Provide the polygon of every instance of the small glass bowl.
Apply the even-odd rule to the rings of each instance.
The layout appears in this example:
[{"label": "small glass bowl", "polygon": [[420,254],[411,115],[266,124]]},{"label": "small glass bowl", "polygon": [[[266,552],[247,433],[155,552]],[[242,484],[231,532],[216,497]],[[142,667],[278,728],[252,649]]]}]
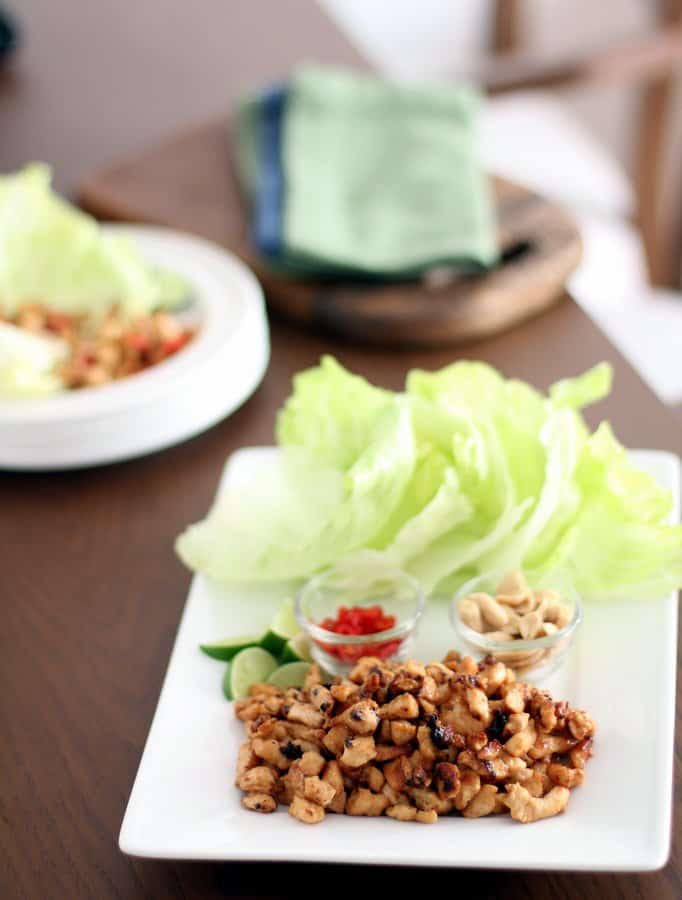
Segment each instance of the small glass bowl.
[{"label": "small glass bowl", "polygon": [[463,585],[453,598],[450,607],[450,619],[460,641],[469,653],[477,656],[491,654],[514,670],[519,679],[531,678],[536,681],[547,677],[559,667],[572,645],[582,620],[582,608],[579,594],[568,580],[560,574],[540,574],[524,570],[524,575],[532,591],[551,590],[557,593],[562,604],[567,607],[571,615],[568,624],[554,634],[530,640],[514,639],[507,641],[493,640],[467,626],[460,618],[459,610],[462,602],[469,595],[482,592],[495,597],[497,587],[508,572],[490,573],[476,577]]},{"label": "small glass bowl", "polygon": [[[338,568],[328,570],[306,583],[296,597],[295,606],[296,619],[310,639],[312,657],[323,669],[332,675],[346,675],[353,667],[361,656],[378,656],[385,660],[400,661],[409,658],[413,645],[417,624],[425,605],[425,597],[419,584],[407,574],[397,569],[382,572],[378,575]],[[390,629],[373,634],[359,635],[339,634],[320,627],[320,623],[326,618],[336,618],[339,607],[370,607],[380,605],[384,613],[395,617],[397,623]]]}]

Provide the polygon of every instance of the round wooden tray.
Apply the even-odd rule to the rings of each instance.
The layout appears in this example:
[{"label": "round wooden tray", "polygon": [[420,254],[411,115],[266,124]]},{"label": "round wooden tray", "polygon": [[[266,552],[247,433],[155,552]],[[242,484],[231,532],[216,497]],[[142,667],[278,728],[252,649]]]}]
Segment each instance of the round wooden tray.
[{"label": "round wooden tray", "polygon": [[581,258],[581,240],[576,225],[561,208],[522,187],[500,179],[494,181],[502,258],[498,267],[491,272],[448,280],[437,273],[418,281],[384,283],[316,282],[297,282],[272,276],[250,253],[248,260],[264,283],[270,308],[309,327],[320,328],[351,340],[381,344],[429,346],[469,341],[501,332],[549,307],[562,296],[567,279]]}]

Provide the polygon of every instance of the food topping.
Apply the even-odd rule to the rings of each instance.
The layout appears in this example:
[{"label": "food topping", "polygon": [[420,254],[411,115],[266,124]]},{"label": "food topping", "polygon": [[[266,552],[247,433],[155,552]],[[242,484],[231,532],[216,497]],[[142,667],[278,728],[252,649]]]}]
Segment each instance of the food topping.
[{"label": "food topping", "polygon": [[128,319],[114,307],[101,319],[81,315],[58,313],[39,304],[22,305],[17,314],[5,320],[35,336],[60,338],[68,347],[68,353],[55,372],[61,379],[65,387],[70,389],[98,386],[141,371],[175,354],[191,340],[193,332],[168,313],[160,312]]},{"label": "food topping", "polygon": [[516,682],[513,671],[490,655],[478,663],[451,651],[443,662],[424,666],[414,661],[391,664],[376,657],[361,657],[348,676],[323,686],[318,666],[311,666],[302,689],[279,690],[272,685],[252,684],[248,698],[235,703],[236,716],[246,724],[247,741],[239,750],[236,785],[244,792],[243,806],[252,811],[272,812],[278,803],[288,806],[290,815],[307,824],[319,823],[330,812],[359,816],[387,816],[394,819],[428,824],[449,813],[474,818],[508,812],[517,822],[530,823],[563,812],[572,789],[583,783],[585,763],[591,754],[596,725],[589,715],[524,682]]},{"label": "food topping", "polygon": [[[395,616],[385,614],[380,605],[367,607],[355,606],[349,608],[341,605],[334,619],[328,617],[319,624],[321,628],[338,634],[351,635],[373,635],[392,629],[396,623]],[[322,649],[344,662],[353,662],[365,656],[374,656],[384,660],[395,654],[400,645],[401,640],[390,641],[367,644],[334,644],[318,643]]]},{"label": "food topping", "polygon": [[560,649],[560,645],[534,650],[513,650],[514,641],[528,641],[556,634],[568,625],[572,617],[571,609],[561,601],[559,594],[552,590],[531,590],[523,574],[519,572],[512,572],[504,578],[497,588],[495,597],[481,592],[470,594],[460,601],[458,612],[461,621],[471,629],[494,641],[509,643],[510,651],[499,651],[495,654],[500,661],[512,665],[515,670],[522,672],[536,666]]}]

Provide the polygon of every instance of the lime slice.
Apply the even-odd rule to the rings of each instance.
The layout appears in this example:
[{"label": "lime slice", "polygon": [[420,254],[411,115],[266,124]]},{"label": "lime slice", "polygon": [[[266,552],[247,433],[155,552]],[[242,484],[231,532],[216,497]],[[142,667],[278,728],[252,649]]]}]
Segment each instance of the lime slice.
[{"label": "lime slice", "polygon": [[260,646],[276,656],[280,655],[283,651],[286,643],[298,633],[300,628],[295,618],[293,608],[293,599],[289,598],[283,602],[264,636],[260,642]]},{"label": "lime slice", "polygon": [[301,661],[297,661],[280,666],[271,673],[267,682],[283,689],[290,687],[302,687],[306,676],[310,668],[310,663]]},{"label": "lime slice", "polygon": [[226,699],[231,700],[233,699],[231,690],[230,675],[230,665],[228,664],[225,671],[222,681],[222,688]]},{"label": "lime slice", "polygon": [[277,667],[277,660],[269,653],[260,647],[251,647],[242,650],[234,657],[226,674],[224,682],[228,682],[228,689],[224,691],[232,699],[242,699],[248,696],[249,687],[255,682],[265,682]]},{"label": "lime slice", "polygon": [[312,662],[309,640],[304,632],[300,632],[286,643],[281,655],[281,664],[303,661],[308,662]]},{"label": "lime slice", "polygon": [[242,650],[249,647],[259,646],[262,638],[261,636],[247,635],[241,635],[227,638],[222,641],[213,643],[201,644],[200,648],[204,653],[213,658],[218,660],[227,661],[231,660],[234,656]]}]

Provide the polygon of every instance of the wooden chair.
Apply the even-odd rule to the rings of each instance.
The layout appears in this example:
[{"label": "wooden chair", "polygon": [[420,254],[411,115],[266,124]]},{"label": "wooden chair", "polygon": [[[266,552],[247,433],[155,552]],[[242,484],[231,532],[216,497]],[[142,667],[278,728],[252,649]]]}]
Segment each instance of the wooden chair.
[{"label": "wooden chair", "polygon": [[637,202],[637,223],[641,232],[650,281],[657,286],[679,286],[682,251],[682,165],[678,166],[680,177],[674,187],[677,199],[672,222],[664,222],[662,171],[665,160],[669,116],[676,76],[682,69],[682,0],[655,0],[658,27],[651,33],[627,42],[584,55],[546,61],[519,53],[521,0],[496,0],[491,41],[494,55],[487,59],[471,74],[492,94],[531,89],[564,89],[612,83],[641,89],[642,97],[636,130],[637,142],[634,183]]}]

